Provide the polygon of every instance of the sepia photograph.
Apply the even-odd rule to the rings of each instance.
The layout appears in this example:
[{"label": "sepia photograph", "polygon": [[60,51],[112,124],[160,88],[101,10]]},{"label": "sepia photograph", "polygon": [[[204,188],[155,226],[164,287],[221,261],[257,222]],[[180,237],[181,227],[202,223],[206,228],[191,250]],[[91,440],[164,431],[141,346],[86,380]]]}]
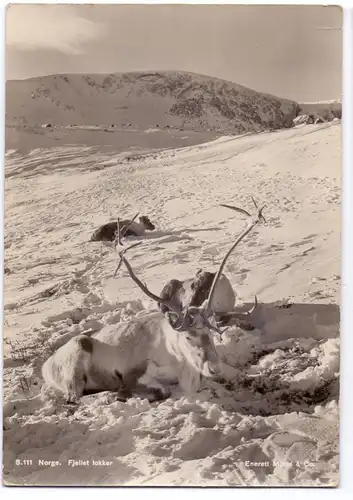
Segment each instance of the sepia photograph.
[{"label": "sepia photograph", "polygon": [[339,483],[341,224],[342,7],[321,5],[171,4],[11,4],[6,9],[3,314],[3,486],[244,487],[337,487]]}]

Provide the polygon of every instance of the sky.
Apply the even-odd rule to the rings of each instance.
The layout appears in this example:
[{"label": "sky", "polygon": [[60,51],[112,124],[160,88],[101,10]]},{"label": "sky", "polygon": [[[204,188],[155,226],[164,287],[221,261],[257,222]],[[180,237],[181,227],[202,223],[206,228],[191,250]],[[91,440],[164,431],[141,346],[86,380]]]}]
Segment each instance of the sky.
[{"label": "sky", "polygon": [[58,73],[109,73],[139,70],[184,70],[225,79],[267,93],[303,102],[341,98],[342,64],[342,12],[339,7],[309,6],[181,5],[32,5],[21,4],[8,7],[6,19],[6,79],[20,79]]}]

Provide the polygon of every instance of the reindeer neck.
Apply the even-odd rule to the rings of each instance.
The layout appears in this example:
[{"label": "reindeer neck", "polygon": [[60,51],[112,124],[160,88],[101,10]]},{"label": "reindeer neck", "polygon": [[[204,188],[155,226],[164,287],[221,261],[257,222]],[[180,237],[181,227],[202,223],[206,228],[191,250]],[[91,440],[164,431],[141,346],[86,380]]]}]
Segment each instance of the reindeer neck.
[{"label": "reindeer neck", "polygon": [[145,233],[146,229],[145,229],[144,225],[139,222],[135,222],[135,220],[129,227],[137,236],[141,236]]}]

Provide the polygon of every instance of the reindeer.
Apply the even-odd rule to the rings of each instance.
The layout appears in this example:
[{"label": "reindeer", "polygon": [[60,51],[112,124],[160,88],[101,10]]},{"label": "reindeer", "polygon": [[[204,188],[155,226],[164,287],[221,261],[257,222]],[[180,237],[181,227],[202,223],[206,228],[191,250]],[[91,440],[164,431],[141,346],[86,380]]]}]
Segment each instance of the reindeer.
[{"label": "reindeer", "polygon": [[[125,401],[140,391],[147,392],[147,396],[150,401],[162,400],[170,396],[170,385],[177,384],[185,393],[194,393],[199,390],[202,376],[208,378],[216,378],[221,375],[221,365],[214,342],[214,331],[220,335],[224,332],[215,321],[212,306],[216,288],[227,260],[234,249],[255,226],[263,220],[262,207],[233,244],[224,257],[214,278],[207,298],[201,306],[183,306],[180,302],[160,297],[151,292],[143,282],[137,277],[125,255],[128,250],[141,244],[139,242],[122,249],[119,253],[120,259],[116,274],[123,263],[131,278],[148,297],[167,308],[165,314],[160,311],[147,313],[130,321],[105,327],[92,337],[81,335],[74,338],[55,352],[43,365],[42,372],[45,382],[65,395],[69,403],[76,403],[86,392],[115,391],[117,400]],[[257,300],[255,296],[255,305],[245,313],[230,313],[244,316],[249,315],[256,309]],[[121,244],[121,233],[117,240]],[[231,208],[239,211],[236,206]]]},{"label": "reindeer", "polygon": [[139,214],[137,214],[130,220],[120,220],[108,223],[99,227],[92,235],[90,241],[108,241],[113,242],[116,238],[118,230],[118,225],[120,225],[121,236],[143,236],[147,230],[151,231],[155,230],[155,226],[150,220],[148,216],[139,216],[139,222],[135,222],[135,220]]}]

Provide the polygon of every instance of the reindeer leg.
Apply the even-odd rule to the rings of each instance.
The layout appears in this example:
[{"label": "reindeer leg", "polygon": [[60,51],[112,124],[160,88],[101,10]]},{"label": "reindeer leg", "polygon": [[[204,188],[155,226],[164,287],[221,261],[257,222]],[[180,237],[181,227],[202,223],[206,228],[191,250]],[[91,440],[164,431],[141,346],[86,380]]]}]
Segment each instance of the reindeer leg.
[{"label": "reindeer leg", "polygon": [[167,399],[171,394],[171,390],[166,386],[161,383],[154,377],[147,374],[144,374],[140,381],[140,387],[138,387],[138,394],[146,397],[150,402],[161,401]]},{"label": "reindeer leg", "polygon": [[85,359],[90,357],[90,355],[85,348],[81,348],[87,345],[84,343],[91,339],[82,338],[78,338],[77,341],[80,346],[80,349],[67,359],[62,371],[62,377],[64,389],[68,404],[77,404],[79,400],[83,395],[87,379],[85,371]]},{"label": "reindeer leg", "polygon": [[85,380],[85,378],[81,377],[75,377],[72,381],[68,382],[67,393],[66,397],[67,399],[67,404],[77,404],[84,392]]}]

